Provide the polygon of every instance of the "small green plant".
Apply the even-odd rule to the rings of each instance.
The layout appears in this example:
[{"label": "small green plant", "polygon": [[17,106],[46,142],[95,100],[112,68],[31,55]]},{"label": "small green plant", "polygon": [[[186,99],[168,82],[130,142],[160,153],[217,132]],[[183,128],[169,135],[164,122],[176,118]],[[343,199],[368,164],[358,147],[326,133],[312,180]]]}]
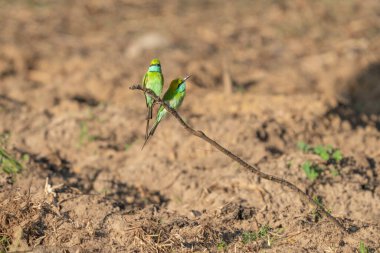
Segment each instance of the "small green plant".
[{"label": "small green plant", "polygon": [[[321,213],[319,212],[319,208],[315,208],[312,212],[313,221],[316,222],[318,222],[322,217]],[[313,199],[316,204],[320,207],[323,208],[322,199],[320,197],[316,196],[314,196]]]},{"label": "small green plant", "polygon": [[[271,229],[268,225],[264,225],[260,227],[258,231],[251,231],[243,232],[242,235],[242,242],[245,244],[262,239],[267,238]],[[269,242],[269,239],[268,240]]]},{"label": "small green plant", "polygon": [[126,143],[124,146],[124,150],[127,151],[128,151],[131,146],[131,144]]},{"label": "small green plant", "polygon": [[286,165],[287,169],[290,169],[292,167],[293,163],[293,162],[294,161],[290,160],[288,161],[287,161]]},{"label": "small green plant", "polygon": [[21,158],[22,163],[26,164],[27,163],[30,161],[30,155],[28,154],[23,154]]},{"label": "small green plant", "polygon": [[336,162],[340,162],[343,158],[343,156],[340,150],[336,150],[332,153],[332,157]]},{"label": "small green plant", "polygon": [[362,253],[369,253],[369,251],[367,247],[365,245],[363,241],[360,241],[359,248],[359,252]]},{"label": "small green plant", "polygon": [[257,236],[256,232],[243,232],[242,235],[242,240],[244,244],[251,243],[249,242],[255,241],[257,240]]},{"label": "small green plant", "polygon": [[261,238],[266,237],[268,235],[270,228],[268,225],[263,225],[265,226],[261,226],[258,232],[258,237]]},{"label": "small green plant", "polygon": [[3,253],[8,252],[8,248],[11,243],[10,238],[8,236],[4,235],[0,235],[0,253]]},{"label": "small green plant", "polygon": [[313,181],[318,178],[320,174],[322,171],[318,166],[318,165],[309,161],[307,161],[303,163],[302,167],[306,175],[309,180]]},{"label": "small green plant", "polygon": [[318,206],[323,207],[322,201],[321,197],[317,196],[315,196],[314,195],[313,200]]},{"label": "small green plant", "polygon": [[306,153],[307,152],[308,152],[312,149],[309,145],[304,142],[300,141],[302,142],[298,142],[297,145],[298,149]]},{"label": "small green plant", "polygon": [[234,88],[235,91],[241,93],[242,93],[246,92],[247,88],[242,85],[236,85]]},{"label": "small green plant", "polygon": [[330,147],[332,146],[325,146],[327,147],[321,146],[317,146],[313,148],[313,153],[319,156],[322,160],[327,161],[330,159],[330,155],[329,154],[331,151]]},{"label": "small green plant", "polygon": [[319,156],[323,161],[323,163],[320,163],[307,161],[302,164],[302,167],[306,175],[309,180],[313,181],[318,178],[321,173],[330,165],[334,165],[334,168],[330,168],[330,174],[333,176],[338,176],[339,172],[336,166],[344,158],[340,150],[332,147],[331,145],[325,145],[327,146],[319,145],[314,147],[309,145],[304,142],[297,142],[297,148],[306,153],[312,153]]},{"label": "small green plant", "polygon": [[316,154],[320,156],[324,161],[328,161],[330,160],[336,163],[339,163],[343,158],[343,156],[340,150],[339,149],[335,149],[330,145],[326,145],[328,146],[318,146],[314,148],[314,154]]},{"label": "small green plant", "polygon": [[80,131],[79,142],[80,146],[81,146],[86,143],[91,142],[95,140],[95,137],[91,135],[90,135],[88,126],[86,122],[85,121],[81,121],[80,124]]},{"label": "small green plant", "polygon": [[340,174],[338,170],[335,168],[331,168],[330,171],[331,175],[335,177],[339,175]]},{"label": "small green plant", "polygon": [[340,150],[332,147],[331,145],[325,145],[327,146],[320,145],[313,147],[301,141],[297,143],[297,145],[298,149],[306,153],[310,153],[310,152],[317,155],[323,160],[327,162],[327,161],[331,161],[337,163],[339,163],[343,158],[343,156]]},{"label": "small green plant", "polygon": [[[313,200],[319,207],[324,209],[328,211],[327,212],[331,214],[332,210],[330,209],[326,209],[326,208],[323,203],[322,198],[319,196],[315,196],[314,195]],[[317,222],[322,218],[322,214],[320,212],[319,208],[315,208],[312,212],[313,221],[316,222]]]},{"label": "small green plant", "polygon": [[10,155],[2,148],[0,148],[0,169],[5,173],[10,175],[15,174],[21,172],[23,167],[22,166],[19,162]]},{"label": "small green plant", "polygon": [[10,138],[11,134],[9,131],[5,131],[1,133],[0,134],[0,145],[4,147],[6,147],[6,145],[7,145]]},{"label": "small green plant", "polygon": [[217,250],[220,251],[224,251],[226,249],[227,245],[227,244],[224,240],[220,240],[222,241],[218,242],[217,246]]}]

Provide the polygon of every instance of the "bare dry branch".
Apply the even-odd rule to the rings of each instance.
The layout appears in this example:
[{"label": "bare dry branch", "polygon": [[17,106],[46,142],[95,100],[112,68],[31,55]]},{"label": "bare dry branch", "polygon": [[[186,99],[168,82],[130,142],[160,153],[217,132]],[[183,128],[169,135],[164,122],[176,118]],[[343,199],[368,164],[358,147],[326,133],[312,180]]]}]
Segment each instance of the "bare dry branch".
[{"label": "bare dry branch", "polygon": [[149,94],[157,103],[163,106],[168,112],[174,116],[185,129],[190,133],[198,137],[207,142],[227,156],[233,160],[237,162],[242,166],[259,177],[279,184],[290,189],[295,192],[304,200],[319,210],[331,221],[345,233],[349,233],[340,221],[329,213],[325,208],[317,203],[309,196],[299,188],[295,185],[284,179],[271,175],[261,172],[257,166],[248,164],[248,163],[225,148],[202,132],[203,131],[196,130],[189,126],[180,116],[177,111],[173,109],[168,105],[160,98],[154,94],[154,92],[139,85],[134,85],[129,88],[132,90],[140,90],[144,92]]}]

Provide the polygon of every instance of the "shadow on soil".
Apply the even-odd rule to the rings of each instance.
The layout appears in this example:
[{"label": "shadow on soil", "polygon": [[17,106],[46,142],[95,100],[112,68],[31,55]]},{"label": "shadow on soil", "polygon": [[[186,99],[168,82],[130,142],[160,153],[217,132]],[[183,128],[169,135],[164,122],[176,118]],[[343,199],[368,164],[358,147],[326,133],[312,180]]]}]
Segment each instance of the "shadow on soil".
[{"label": "shadow on soil", "polygon": [[140,210],[149,205],[153,205],[157,208],[164,206],[170,201],[165,196],[161,195],[159,191],[151,191],[144,187],[138,187],[122,182],[111,180],[111,193],[105,195],[105,199],[111,201],[114,207],[118,207],[122,210],[132,211],[136,210]]},{"label": "shadow on soil", "polygon": [[[169,199],[164,196],[158,191],[152,191],[143,186],[137,186],[123,182],[114,179],[105,181],[99,178],[100,173],[107,173],[107,169],[91,168],[83,173],[77,173],[73,171],[71,162],[63,158],[59,153],[55,153],[48,157],[46,156],[41,156],[21,150],[16,150],[23,155],[28,154],[33,165],[38,168],[39,176],[43,178],[47,177],[51,180],[60,182],[64,181],[64,186],[56,191],[57,193],[72,192],[73,188],[77,189],[83,194],[103,194],[104,198],[104,201],[110,202],[114,207],[118,207],[122,210],[133,211],[142,209],[149,205],[153,205],[157,208],[164,206],[169,202]],[[101,182],[106,187],[104,192],[98,192],[93,185],[97,182]]]},{"label": "shadow on soil", "polygon": [[360,127],[365,127],[368,125],[373,124],[380,132],[380,62],[375,62],[370,64],[362,70],[348,83],[346,92],[345,90],[347,103],[340,103],[326,113],[327,117],[335,115],[339,116],[343,120],[348,121],[353,129]]}]

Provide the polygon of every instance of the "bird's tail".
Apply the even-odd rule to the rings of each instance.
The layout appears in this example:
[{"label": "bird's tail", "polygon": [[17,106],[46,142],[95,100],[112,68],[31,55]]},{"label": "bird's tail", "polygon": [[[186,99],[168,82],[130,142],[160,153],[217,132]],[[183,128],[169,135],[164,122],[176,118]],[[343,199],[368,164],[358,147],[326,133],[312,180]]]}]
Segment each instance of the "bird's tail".
[{"label": "bird's tail", "polygon": [[146,127],[145,140],[149,139],[148,138],[149,130],[149,119],[147,119]]},{"label": "bird's tail", "polygon": [[[151,137],[152,137],[156,129],[159,124],[159,121],[156,121],[152,127],[149,131],[149,132],[146,136],[145,141],[141,149],[142,150],[147,143],[150,138]],[[148,128],[148,125],[147,126]]]},{"label": "bird's tail", "polygon": [[141,148],[142,151],[144,147],[147,143],[149,139],[149,135],[148,138],[146,138],[144,143],[142,147]]},{"label": "bird's tail", "polygon": [[149,137],[153,136],[154,133],[156,129],[159,124],[160,121],[156,121],[152,127],[149,131],[148,137],[149,135]]},{"label": "bird's tail", "polygon": [[146,119],[147,120],[146,129],[145,139],[149,138],[148,137],[149,129],[149,120],[152,119],[152,107],[154,106],[149,106],[147,103],[148,113]]},{"label": "bird's tail", "polygon": [[148,113],[147,117],[148,121],[150,119],[152,119],[152,114],[153,104],[152,106],[148,106]]}]

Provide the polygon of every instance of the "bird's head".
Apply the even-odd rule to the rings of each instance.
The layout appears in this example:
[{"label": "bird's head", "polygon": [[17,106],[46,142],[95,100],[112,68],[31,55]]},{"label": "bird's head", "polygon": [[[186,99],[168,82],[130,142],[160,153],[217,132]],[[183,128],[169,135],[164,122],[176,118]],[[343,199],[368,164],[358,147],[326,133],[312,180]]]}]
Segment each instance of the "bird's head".
[{"label": "bird's head", "polygon": [[156,58],[151,61],[150,66],[155,65],[160,65],[160,63],[159,59]]},{"label": "bird's head", "polygon": [[181,92],[185,91],[186,87],[186,80],[192,76],[190,75],[189,75],[184,78],[179,78],[175,79],[171,82],[170,87],[174,90],[179,91],[177,92]]},{"label": "bird's head", "polygon": [[152,60],[150,64],[149,69],[148,71],[155,72],[161,72],[161,65],[159,59],[156,58]]}]

